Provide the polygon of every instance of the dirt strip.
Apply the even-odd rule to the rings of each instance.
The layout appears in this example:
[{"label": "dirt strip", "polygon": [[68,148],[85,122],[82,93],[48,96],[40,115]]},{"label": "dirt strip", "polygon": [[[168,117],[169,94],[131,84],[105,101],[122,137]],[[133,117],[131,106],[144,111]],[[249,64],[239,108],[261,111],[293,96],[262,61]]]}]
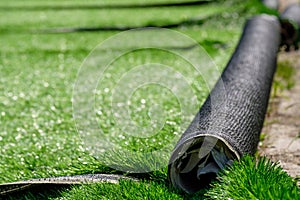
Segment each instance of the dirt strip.
[{"label": "dirt strip", "polygon": [[279,0],[279,11],[282,12],[290,5],[296,3],[300,3],[300,0]]},{"label": "dirt strip", "polygon": [[295,85],[289,90],[282,91],[279,95],[271,100],[269,106],[271,110],[266,119],[264,127],[262,131],[266,136],[259,150],[259,155],[265,155],[270,158],[275,162],[279,161],[281,166],[289,175],[298,179],[298,185],[300,184],[299,180],[300,172],[300,51],[295,52],[285,53],[280,53],[278,60],[279,62],[288,60],[295,69],[294,79]]}]

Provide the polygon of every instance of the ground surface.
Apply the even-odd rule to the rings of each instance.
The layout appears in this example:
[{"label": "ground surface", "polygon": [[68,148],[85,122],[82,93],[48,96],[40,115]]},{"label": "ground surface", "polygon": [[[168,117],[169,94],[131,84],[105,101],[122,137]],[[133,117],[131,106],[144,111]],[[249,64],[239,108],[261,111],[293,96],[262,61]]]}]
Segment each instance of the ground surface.
[{"label": "ground surface", "polygon": [[[110,8],[98,10],[92,6],[100,6],[98,1],[92,0],[84,2],[86,6],[81,7],[82,1],[54,1],[48,2],[33,0],[24,2],[20,0],[10,1],[0,1],[0,69],[1,73],[0,86],[0,183],[10,182],[27,179],[94,173],[117,173],[103,164],[103,160],[95,159],[84,147],[76,128],[72,114],[72,100],[73,85],[76,80],[78,70],[83,61],[98,44],[120,32],[116,31],[49,33],[42,31],[54,28],[98,28],[110,26],[117,27],[127,26],[131,27],[180,23],[188,19],[207,19],[198,23],[184,24],[173,29],[191,37],[204,47],[219,68],[223,69],[230,57],[238,41],[244,24],[247,19],[256,14],[270,12],[260,6],[258,1],[243,0],[227,1],[221,4],[217,2],[207,5],[176,7],[148,8],[138,8],[133,10],[132,8],[114,9]],[[168,124],[157,138],[134,140],[130,140],[122,135],[113,135],[119,133],[118,129],[114,127],[114,117],[109,111],[110,100],[108,94],[124,72],[129,69],[121,66],[135,66],[149,60],[153,62],[160,61],[169,66],[178,66],[179,71],[182,63],[165,54],[159,54],[155,51],[147,53],[140,51],[130,57],[125,56],[115,64],[122,67],[114,67],[105,82],[97,88],[96,95],[100,102],[95,108],[103,130],[111,134],[112,139],[116,138],[120,145],[126,145],[134,151],[142,151],[161,147],[161,141],[165,141],[165,136],[173,137],[173,134],[185,131],[180,129],[180,105],[167,94],[163,100],[168,118]],[[167,184],[166,167],[147,176],[144,182],[134,183],[124,181],[120,185],[100,184],[84,186],[77,186],[62,192],[55,190],[50,194],[46,191],[41,192],[38,197],[29,193],[24,199],[92,199],[122,199],[126,198],[139,199],[186,199],[186,196],[170,189]],[[132,111],[138,113],[134,119],[144,125],[149,121],[147,113],[151,100],[162,99],[161,92],[154,91],[146,100],[144,94],[149,92],[148,88],[142,88],[132,97]],[[129,163],[125,156],[120,156],[112,161],[117,164],[127,163],[129,168],[140,162],[142,166],[156,166],[156,160],[142,160],[138,157],[132,157]],[[123,0],[123,4],[134,4],[146,2],[145,0]],[[203,93],[199,84],[191,84],[197,94]],[[120,2],[106,0],[99,3],[104,5]],[[204,100],[204,96],[199,96],[199,102]],[[164,156],[169,159],[169,151]],[[201,198],[196,195],[195,199]]]},{"label": "ground surface", "polygon": [[276,95],[271,101],[270,106],[270,113],[266,120],[266,124],[262,132],[266,134],[260,153],[269,157],[275,161],[279,161],[284,170],[293,177],[299,177],[300,173],[300,53],[298,50],[297,52],[283,53],[279,53],[279,62],[284,62],[287,60],[291,63],[295,73],[292,78],[294,79],[294,86],[289,90],[285,90]]},{"label": "ground surface", "polygon": [[[211,4],[195,6],[153,8],[94,9],[93,6],[113,4],[120,1],[102,1],[90,0],[83,3],[88,7],[80,7],[82,1],[55,1],[47,2],[34,0],[25,2],[17,1],[0,1],[0,69],[1,73],[0,88],[0,183],[37,178],[51,177],[92,173],[117,173],[105,165],[102,160],[95,159],[85,148],[76,129],[72,113],[72,92],[77,73],[83,61],[96,46],[108,38],[117,34],[119,31],[79,32],[61,33],[48,33],[41,31],[53,28],[92,27],[130,27],[180,23],[188,19],[207,19],[207,23],[186,24],[173,29],[191,37],[203,46],[221,70],[226,64],[240,36],[244,22],[250,17],[258,13],[266,12],[256,2],[248,1],[229,1],[221,6],[218,2]],[[136,113],[134,120],[139,124],[145,125],[149,122],[147,112],[153,100],[160,99],[165,106],[165,113],[168,118],[168,123],[156,138],[134,140],[127,134],[121,134],[114,124],[115,120],[109,108],[110,102],[109,92],[118,82],[121,76],[132,67],[148,62],[159,63],[169,66],[177,67],[181,74],[191,74],[191,72],[181,68],[182,62],[175,60],[171,56],[154,51],[148,53],[141,51],[118,60],[107,76],[104,83],[98,85],[96,95],[99,102],[96,109],[101,128],[120,144],[141,152],[147,151],[151,148],[159,149],[166,136],[174,137],[173,133],[181,133],[180,126],[181,121],[180,106],[173,95],[163,95],[153,86],[149,96],[149,88],[140,88],[131,99],[132,111]],[[55,190],[53,199],[68,196],[64,199],[84,199],[85,196],[111,199],[111,195],[118,192],[123,199],[127,196],[135,197],[146,196],[150,199],[182,199],[186,196],[170,191],[165,183],[167,178],[166,167],[152,175],[146,183],[131,183],[125,182],[119,186],[101,185],[102,189],[95,187],[95,195],[87,192],[92,191],[90,186],[77,187],[62,194]],[[157,162],[152,160],[142,160],[138,157],[133,157],[128,161],[128,156],[119,156],[113,164],[129,167],[135,167],[137,162],[142,166],[155,166]],[[167,161],[174,145],[157,161]],[[137,4],[146,2],[142,0],[125,0],[123,4]],[[191,85],[197,94],[203,94],[200,84]],[[35,196],[28,194],[27,199],[39,199]],[[45,199],[50,198],[49,194],[39,194]],[[204,100],[204,96],[199,96],[199,102]],[[110,160],[117,157],[107,156]]]}]

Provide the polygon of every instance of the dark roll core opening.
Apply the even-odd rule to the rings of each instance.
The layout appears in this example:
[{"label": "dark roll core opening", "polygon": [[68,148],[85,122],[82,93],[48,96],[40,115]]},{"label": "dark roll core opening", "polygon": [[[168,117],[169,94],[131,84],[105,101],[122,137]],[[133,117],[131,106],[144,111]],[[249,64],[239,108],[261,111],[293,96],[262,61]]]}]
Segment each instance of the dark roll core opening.
[{"label": "dark roll core opening", "polygon": [[[209,172],[205,174],[200,174],[202,175],[198,176],[198,172],[199,170],[198,166],[195,166],[190,172],[186,173],[179,173],[179,180],[181,183],[182,187],[187,188],[188,188],[189,192],[193,193],[200,190],[201,189],[208,188],[211,181],[215,179],[217,176],[217,172]],[[209,158],[208,162],[213,162],[213,159],[210,155]]]},{"label": "dark roll core opening", "polygon": [[297,25],[294,23],[288,20],[281,20],[281,33],[282,43],[285,44],[290,44],[297,40],[298,36],[298,34]]},{"label": "dark roll core opening", "polygon": [[178,147],[175,151],[178,157],[174,159],[172,163],[170,163],[169,172],[170,181],[176,186],[182,189],[188,193],[193,193],[198,191],[201,189],[208,188],[211,181],[217,177],[218,172],[222,170],[227,166],[232,164],[233,160],[239,159],[237,152],[233,151],[230,145],[224,142],[220,139],[215,137],[209,136],[202,136],[198,138],[194,138],[194,142],[190,144],[188,148],[184,149],[184,145]]}]

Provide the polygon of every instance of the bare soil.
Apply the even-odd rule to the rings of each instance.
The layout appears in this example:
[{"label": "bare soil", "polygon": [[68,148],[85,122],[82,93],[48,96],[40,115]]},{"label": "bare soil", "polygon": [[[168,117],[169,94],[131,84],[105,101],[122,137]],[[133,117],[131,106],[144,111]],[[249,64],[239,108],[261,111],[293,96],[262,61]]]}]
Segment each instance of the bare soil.
[{"label": "bare soil", "polygon": [[295,3],[299,3],[300,1],[298,0],[279,0],[279,12],[285,11],[283,10],[285,9],[290,5]]}]

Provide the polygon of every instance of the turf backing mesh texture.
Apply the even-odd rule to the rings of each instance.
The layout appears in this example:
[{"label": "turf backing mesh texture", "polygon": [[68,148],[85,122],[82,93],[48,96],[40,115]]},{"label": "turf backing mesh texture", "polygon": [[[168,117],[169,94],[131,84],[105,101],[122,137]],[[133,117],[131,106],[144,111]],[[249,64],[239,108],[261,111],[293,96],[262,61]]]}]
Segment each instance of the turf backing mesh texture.
[{"label": "turf backing mesh texture", "polygon": [[[262,128],[265,115],[267,109],[269,96],[276,65],[277,52],[280,44],[280,26],[277,18],[267,15],[258,15],[247,21],[240,41],[231,59],[222,74],[221,77],[198,113],[177,144],[170,159],[169,170],[169,177],[175,187],[180,187],[180,183],[173,178],[181,173],[177,169],[173,170],[183,157],[184,151],[188,152],[190,149],[194,149],[193,145],[200,145],[196,142],[192,142],[202,137],[206,137],[211,136],[217,138],[217,141],[221,141],[236,158],[245,154],[255,154],[259,140],[259,136]],[[184,188],[185,191],[189,192],[189,188]],[[190,144],[189,148],[185,147]]]}]

